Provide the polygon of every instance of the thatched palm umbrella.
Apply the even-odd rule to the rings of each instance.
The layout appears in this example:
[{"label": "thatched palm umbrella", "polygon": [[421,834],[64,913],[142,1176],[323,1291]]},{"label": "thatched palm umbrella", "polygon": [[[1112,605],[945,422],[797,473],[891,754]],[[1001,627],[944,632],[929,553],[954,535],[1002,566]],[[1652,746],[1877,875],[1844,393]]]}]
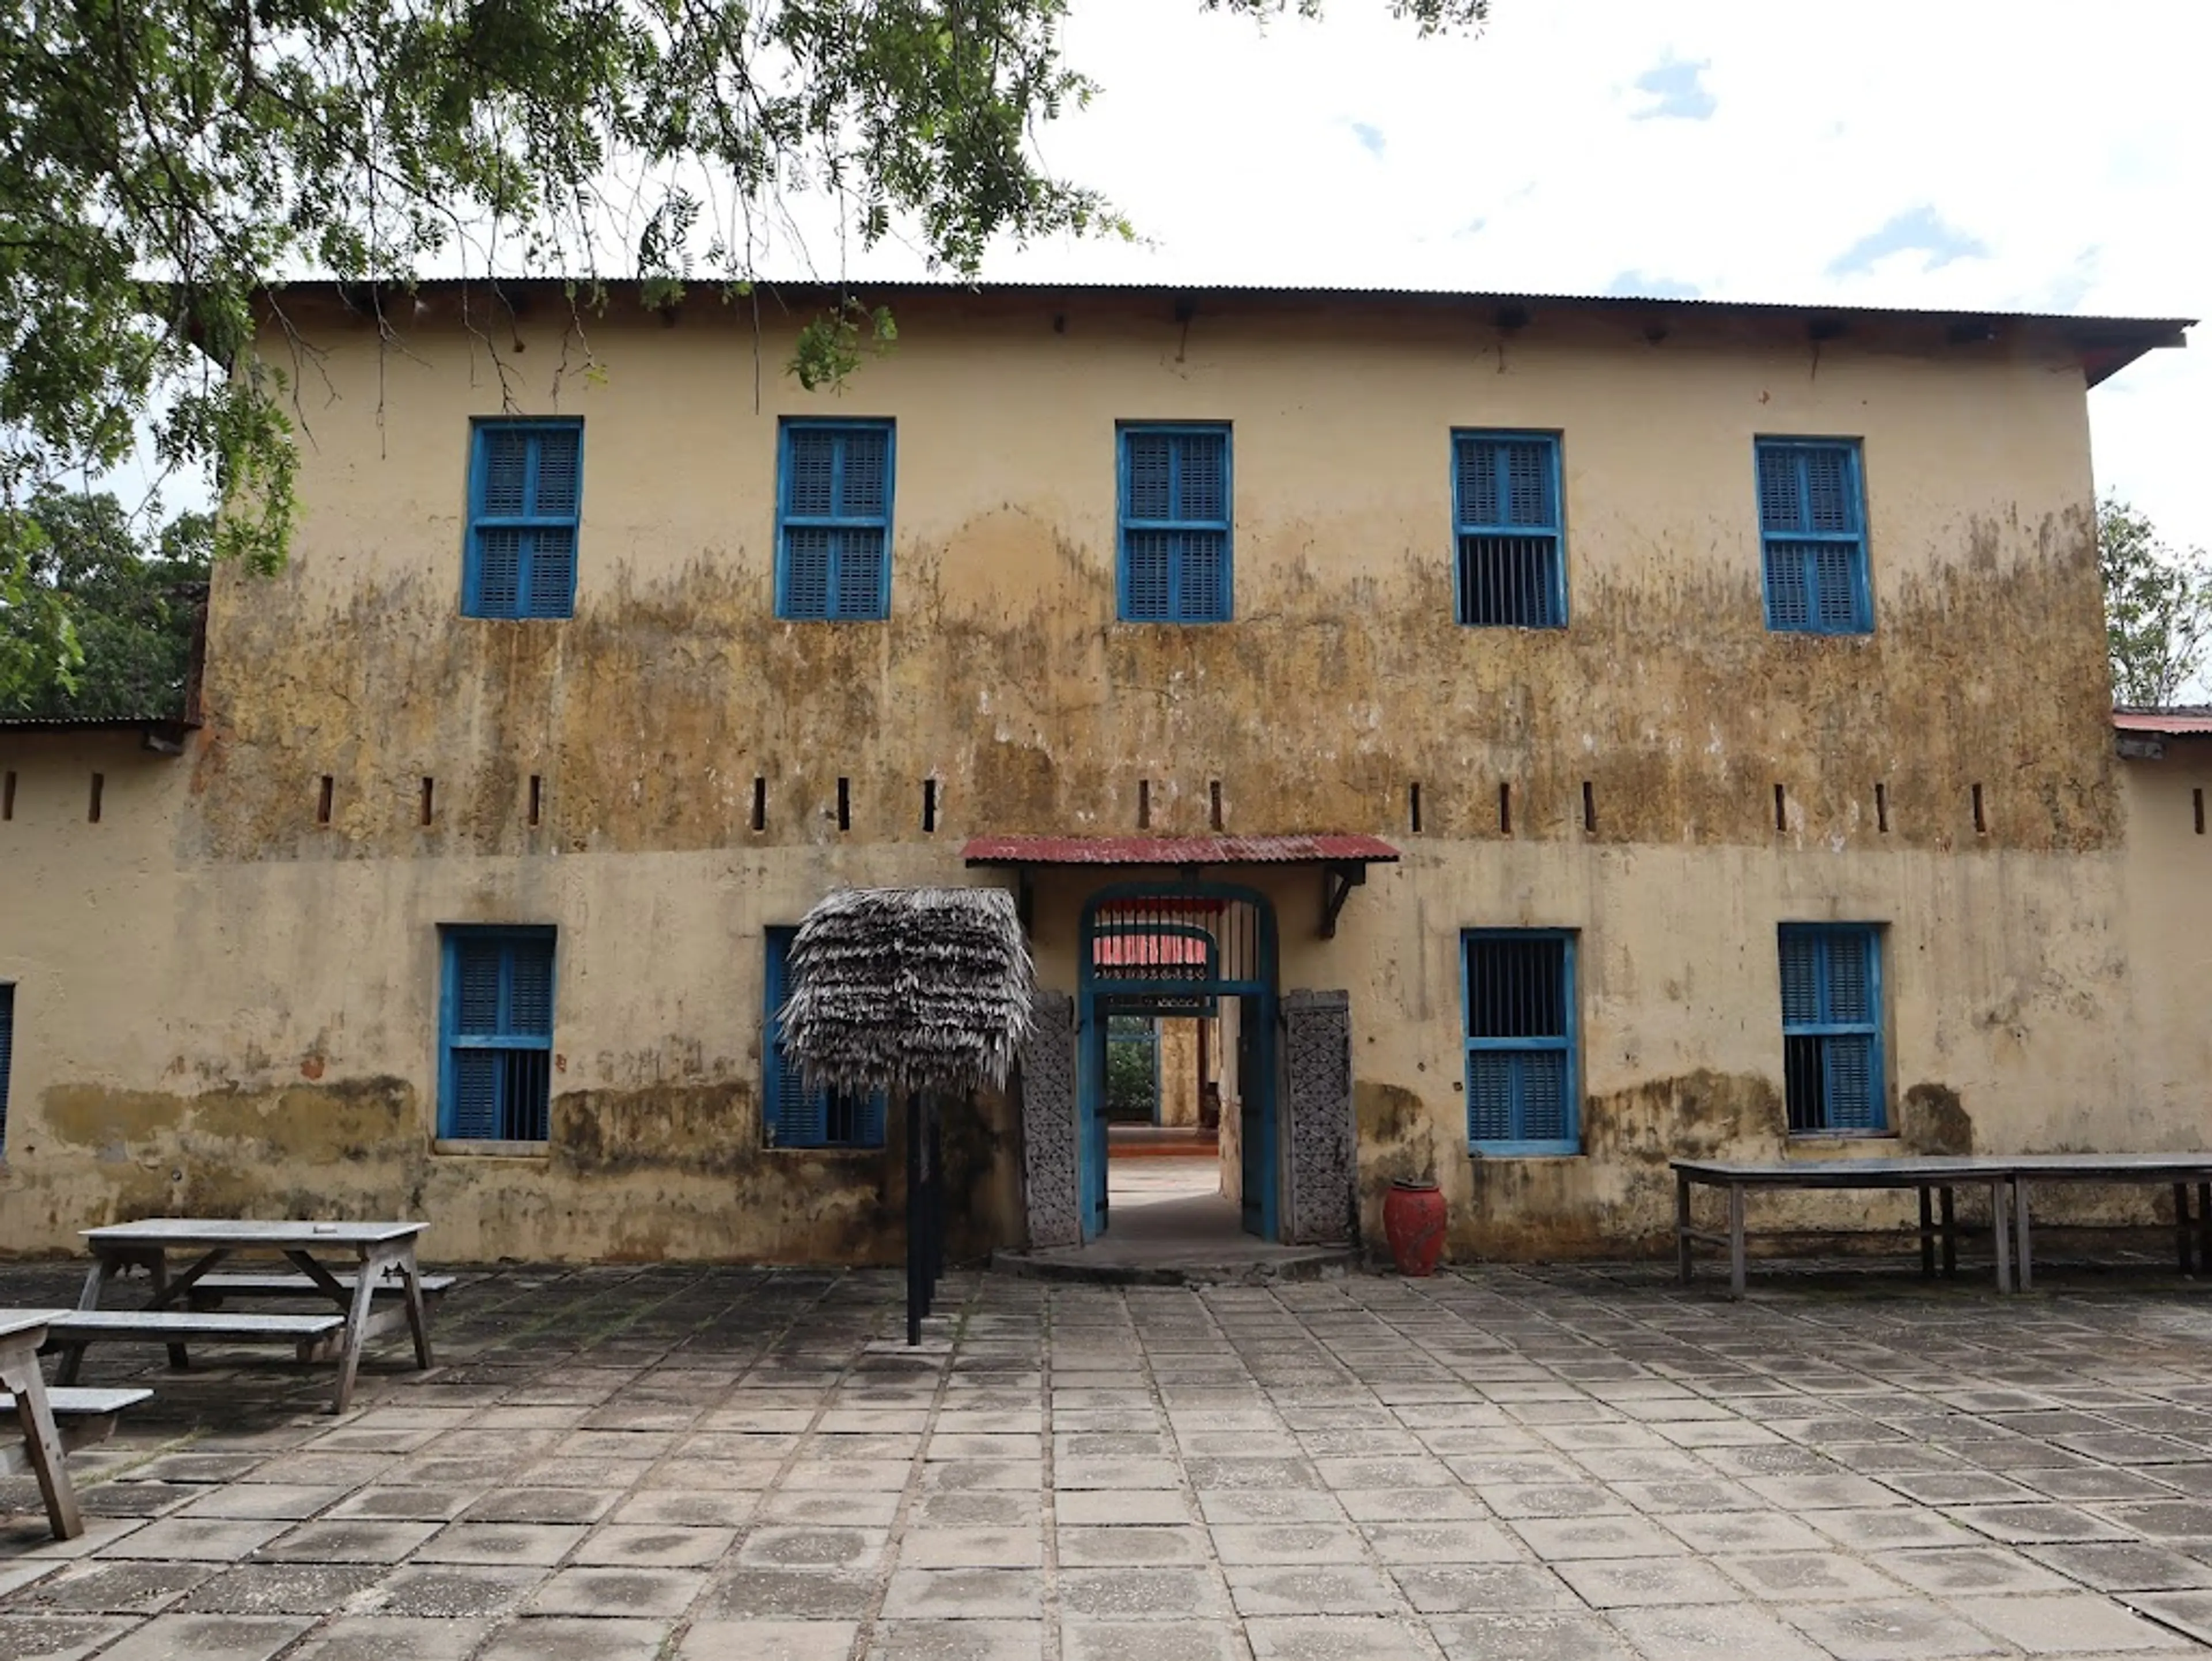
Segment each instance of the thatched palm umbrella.
[{"label": "thatched palm umbrella", "polygon": [[840,890],[823,900],[802,919],[788,958],[793,988],[780,1015],[786,1050],[808,1086],[860,1093],[896,1092],[907,1101],[908,1340],[918,1343],[941,1252],[942,1189],[938,1132],[938,1099],[1004,1085],[1030,1021],[1035,970],[1012,894],[994,888]]}]

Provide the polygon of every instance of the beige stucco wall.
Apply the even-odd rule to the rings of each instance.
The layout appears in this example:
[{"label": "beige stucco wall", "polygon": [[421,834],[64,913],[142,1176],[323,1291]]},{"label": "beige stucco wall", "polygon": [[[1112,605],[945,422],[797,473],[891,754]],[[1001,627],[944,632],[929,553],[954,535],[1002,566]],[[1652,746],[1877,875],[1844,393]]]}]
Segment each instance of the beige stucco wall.
[{"label": "beige stucco wall", "polygon": [[1163,1019],[1158,1022],[1160,1095],[1159,1122],[1164,1125],[1196,1127],[1200,1120],[1199,1071],[1199,1022],[1187,1019]]},{"label": "beige stucco wall", "polygon": [[[0,737],[24,794],[0,842],[30,881],[0,937],[0,972],[21,982],[0,1247],[40,1250],[113,1215],[168,1209],[422,1210],[439,1256],[842,1258],[895,1250],[896,1158],[759,1149],[760,935],[837,883],[997,880],[959,864],[969,834],[1133,831],[1146,779],[1155,831],[1203,832],[1217,779],[1229,829],[1377,831],[1406,852],[1351,897],[1334,940],[1318,939],[1316,874],[1262,873],[1282,928],[1281,985],[1352,990],[1364,1205],[1370,1233],[1390,1176],[1433,1170],[1446,1187],[1458,1253],[1586,1251],[1650,1239],[1665,1221],[1667,1155],[1778,1149],[1782,1074],[1773,931],[1781,920],[1863,919],[1887,925],[1890,1091],[1910,1145],[1997,1149],[2193,1143],[2194,1115],[2131,1044],[2142,973],[2108,728],[2081,380],[2055,343],[2028,333],[1960,349],[1932,321],[1811,344],[1798,324],[1677,317],[1656,344],[1636,320],[1544,312],[1508,336],[1481,311],[1248,302],[1176,323],[1164,298],[911,300],[898,347],[839,393],[805,394],[775,373],[789,344],[703,302],[666,322],[621,311],[573,329],[553,306],[472,337],[434,293],[400,350],[380,355],[374,330],[303,300],[289,312],[319,353],[302,410],[301,532],[284,574],[217,582],[204,732],[173,761],[115,745],[103,824],[82,823],[87,740]],[[432,1152],[438,924],[550,921],[561,928],[554,1144],[546,1160],[501,1161]],[[1456,931],[1516,923],[1580,930],[1585,1156],[1476,1161],[1465,1150]],[[890,621],[830,627],[773,618],[775,421],[792,412],[892,416],[899,425]],[[1115,421],[1136,417],[1234,421],[1237,622],[1194,629],[1114,621]],[[586,418],[578,615],[533,625],[458,618],[469,417],[509,409]],[[1451,620],[1448,432],[1456,425],[1561,430],[1572,627],[1559,633],[1461,629]],[[1771,635],[1762,620],[1751,444],[1769,433],[1863,439],[1877,632],[1863,640]],[[1009,1125],[990,1103],[961,1164],[971,1246],[1018,1229]],[[1034,936],[1047,983],[1072,988],[1083,881],[1041,880]],[[422,778],[437,779],[437,821],[416,822]],[[921,828],[923,780],[939,781],[937,829]],[[544,779],[544,823],[524,822],[531,775]],[[768,781],[767,826],[750,828],[754,777]],[[852,829],[835,824],[837,779],[850,780]],[[327,773],[335,822],[313,822]]]},{"label": "beige stucco wall", "polygon": [[2212,1147],[2212,1009],[2206,997],[2212,983],[2212,738],[2166,738],[2160,760],[2122,762],[2129,850],[2127,940],[2136,973],[2136,1021],[2133,1029],[2141,1111],[2149,1124],[2168,1129],[2179,1147]]}]

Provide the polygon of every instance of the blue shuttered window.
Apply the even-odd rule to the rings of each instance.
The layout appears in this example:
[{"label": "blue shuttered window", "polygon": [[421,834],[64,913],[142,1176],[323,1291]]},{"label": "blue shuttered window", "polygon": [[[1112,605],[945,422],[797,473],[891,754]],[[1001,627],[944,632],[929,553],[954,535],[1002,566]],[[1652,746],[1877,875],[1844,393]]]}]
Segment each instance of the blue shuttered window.
[{"label": "blue shuttered window", "polygon": [[15,1009],[15,985],[0,983],[0,1152],[5,1149],[10,1082],[12,1072],[12,1041]]},{"label": "blue shuttered window", "polygon": [[1469,1145],[1485,1155],[1571,1154],[1579,1150],[1578,1067],[1573,936],[1560,931],[1468,931],[1462,937]]},{"label": "blue shuttered window", "polygon": [[1231,530],[1233,502],[1229,427],[1225,425],[1124,426],[1120,429],[1119,500],[1119,615],[1122,621],[1193,623],[1228,621],[1233,615]]},{"label": "blue shuttered window", "polygon": [[782,425],[779,479],[777,615],[790,621],[867,621],[889,616],[890,521],[894,476],[894,429],[888,421],[787,421]]},{"label": "blue shuttered window", "polygon": [[1879,931],[1865,924],[1785,924],[1778,932],[1788,1125],[1792,1133],[1877,1133],[1886,1127],[1886,1085],[1882,1048]]},{"label": "blue shuttered window", "polygon": [[767,930],[763,1112],[764,1135],[769,1147],[879,1149],[884,1145],[887,1099],[882,1092],[864,1097],[845,1092],[805,1088],[799,1068],[787,1057],[783,1046],[781,1012],[791,992],[787,959],[797,930],[785,925]]},{"label": "blue shuttered window", "polygon": [[453,926],[443,930],[442,1057],[439,1135],[448,1139],[534,1142],[549,1140],[556,931],[550,928],[491,928]]},{"label": "blue shuttered window", "polygon": [[1464,626],[1563,627],[1566,621],[1559,439],[1551,434],[1458,431],[1453,436],[1457,621]]},{"label": "blue shuttered window", "polygon": [[580,496],[581,421],[483,421],[474,424],[462,610],[469,616],[501,619],[563,619],[574,615]]},{"label": "blue shuttered window", "polygon": [[1873,625],[1859,450],[1856,442],[1762,439],[1755,445],[1767,625],[1771,630],[1838,634],[1869,633]]}]

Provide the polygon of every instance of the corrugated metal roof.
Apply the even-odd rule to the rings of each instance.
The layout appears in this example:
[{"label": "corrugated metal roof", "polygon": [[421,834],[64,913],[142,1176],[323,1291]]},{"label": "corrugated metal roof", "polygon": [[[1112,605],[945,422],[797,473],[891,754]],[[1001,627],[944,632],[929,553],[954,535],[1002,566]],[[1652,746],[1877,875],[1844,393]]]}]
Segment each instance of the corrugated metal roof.
[{"label": "corrugated metal roof", "polygon": [[1395,862],[1400,851],[1374,836],[1345,834],[1293,834],[1273,835],[1152,836],[1138,835],[1091,837],[1018,835],[974,838],[966,843],[963,857],[969,865],[1038,864],[1109,866],[1176,866]]},{"label": "corrugated metal roof", "polygon": [[97,717],[19,717],[0,716],[0,730],[20,732],[65,731],[125,731],[151,729],[176,733],[197,730],[199,722],[173,716]]},{"label": "corrugated metal roof", "polygon": [[2198,706],[2163,708],[2122,708],[2113,711],[2112,719],[2115,728],[2122,731],[2168,737],[2212,736],[2212,706]]}]

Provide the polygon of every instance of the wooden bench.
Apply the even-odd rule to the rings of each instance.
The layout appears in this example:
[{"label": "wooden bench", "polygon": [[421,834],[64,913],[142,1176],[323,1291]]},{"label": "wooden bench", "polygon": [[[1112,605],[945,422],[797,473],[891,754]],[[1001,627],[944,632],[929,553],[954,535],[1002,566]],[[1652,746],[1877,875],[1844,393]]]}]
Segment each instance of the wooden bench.
[{"label": "wooden bench", "polygon": [[[312,1300],[326,1299],[326,1289],[304,1274],[209,1273],[201,1276],[188,1290],[187,1301],[194,1310],[215,1308],[228,1298],[289,1298]],[[425,1274],[419,1276],[421,1291],[427,1300],[441,1296],[455,1284],[458,1277],[450,1274]],[[377,1277],[372,1287],[372,1296],[404,1296],[407,1289],[404,1281],[389,1276]],[[334,1273],[330,1278],[350,1295],[357,1286],[357,1276],[350,1273]]]},{"label": "wooden bench", "polygon": [[87,1347],[99,1342],[153,1342],[167,1346],[172,1365],[181,1367],[188,1364],[186,1345],[192,1342],[292,1343],[302,1362],[314,1360],[322,1345],[343,1330],[346,1318],[337,1314],[301,1315],[155,1310],[79,1310],[56,1315],[48,1323],[46,1347],[62,1355],[57,1375],[60,1385],[74,1385]]},{"label": "wooden bench", "polygon": [[[112,1434],[118,1414],[151,1398],[152,1391],[142,1388],[104,1389],[78,1389],[55,1387],[46,1391],[46,1401],[65,1453],[106,1440]],[[34,1469],[25,1444],[0,1444],[0,1475],[20,1475]],[[15,1417],[19,1411],[14,1394],[0,1392],[0,1421]]]}]

